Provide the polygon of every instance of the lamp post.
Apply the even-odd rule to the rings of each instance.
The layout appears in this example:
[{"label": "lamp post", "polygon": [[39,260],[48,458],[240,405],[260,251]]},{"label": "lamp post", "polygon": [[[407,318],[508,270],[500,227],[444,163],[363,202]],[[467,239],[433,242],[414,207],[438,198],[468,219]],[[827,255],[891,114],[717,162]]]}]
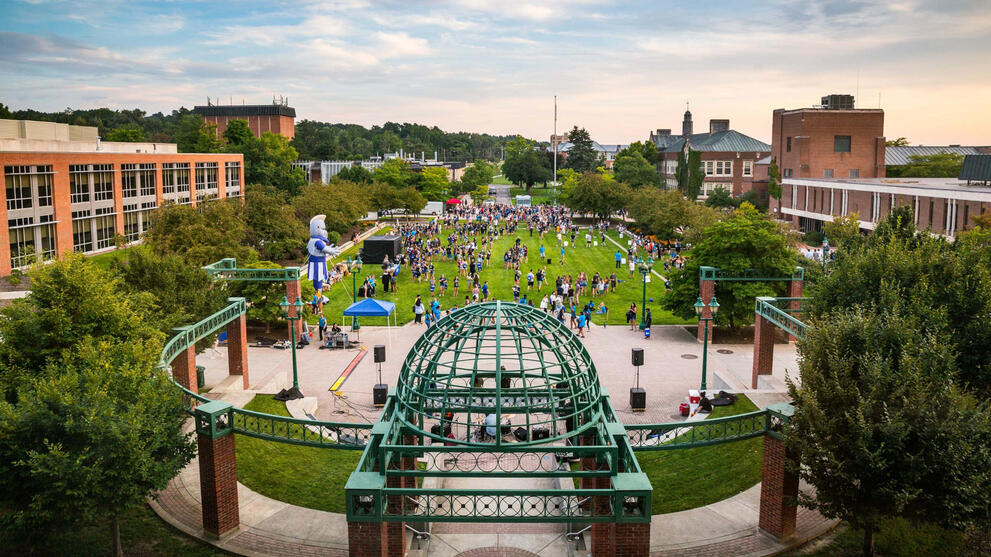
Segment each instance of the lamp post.
[{"label": "lamp post", "polygon": [[[349,256],[347,259],[346,264],[352,276],[352,285],[353,303],[356,303],[356,276],[361,273],[362,263],[360,256],[356,256],[356,259],[352,261]],[[360,327],[357,316],[352,316],[352,330],[356,331],[360,329]]]},{"label": "lamp post", "polygon": [[639,269],[642,276],[642,296],[641,319],[639,327],[643,331],[646,326],[646,285],[647,279],[652,269],[653,261],[652,257],[649,257],[645,260],[641,259],[639,263]]},{"label": "lamp post", "polygon": [[290,304],[285,296],[279,305],[281,309],[282,316],[286,319],[290,321],[292,361],[293,381],[293,386],[291,391],[287,396],[287,400],[303,398],[303,396],[299,389],[298,380],[295,327],[294,322],[303,318],[302,311],[305,305],[298,297],[291,305],[295,310],[295,315],[290,315],[289,310]]},{"label": "lamp post", "polygon": [[[714,296],[707,306],[699,296],[694,306],[695,310],[700,322],[704,323],[704,343],[702,361],[702,374],[700,390],[707,390],[706,380],[707,364],[707,350],[708,340],[709,322],[713,320],[718,310],[719,304]],[[710,311],[710,317],[703,316],[706,306]]]}]

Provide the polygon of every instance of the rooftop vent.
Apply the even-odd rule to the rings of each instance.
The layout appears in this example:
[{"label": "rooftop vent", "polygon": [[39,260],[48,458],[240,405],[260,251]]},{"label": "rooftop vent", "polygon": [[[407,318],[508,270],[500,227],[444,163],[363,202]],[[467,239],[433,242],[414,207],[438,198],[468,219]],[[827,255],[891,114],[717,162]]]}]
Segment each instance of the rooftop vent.
[{"label": "rooftop vent", "polygon": [[821,97],[821,107],[825,109],[834,110],[850,110],[854,109],[854,96],[846,94],[831,94],[826,96]]}]

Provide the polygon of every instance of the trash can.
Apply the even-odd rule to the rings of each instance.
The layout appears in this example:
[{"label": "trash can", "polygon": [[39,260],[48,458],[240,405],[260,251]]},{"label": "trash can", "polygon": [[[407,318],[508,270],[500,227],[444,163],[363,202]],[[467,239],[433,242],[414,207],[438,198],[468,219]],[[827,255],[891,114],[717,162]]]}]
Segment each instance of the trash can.
[{"label": "trash can", "polygon": [[197,379],[197,388],[202,389],[205,384],[205,367],[197,365],[196,367]]}]

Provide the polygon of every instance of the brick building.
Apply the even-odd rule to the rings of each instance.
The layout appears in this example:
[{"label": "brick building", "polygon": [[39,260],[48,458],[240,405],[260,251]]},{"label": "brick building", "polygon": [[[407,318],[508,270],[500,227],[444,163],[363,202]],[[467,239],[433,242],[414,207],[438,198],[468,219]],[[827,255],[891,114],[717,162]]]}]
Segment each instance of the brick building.
[{"label": "brick building", "polygon": [[731,129],[729,119],[710,119],[709,132],[693,134],[694,129],[691,111],[685,111],[681,136],[672,135],[670,129],[658,129],[650,133],[649,139],[657,146],[659,155],[658,168],[668,182],[670,188],[677,183],[677,163],[679,154],[688,149],[700,152],[700,156],[706,176],[699,196],[704,199],[713,190],[721,186],[735,196],[739,196],[753,189],[754,163],[769,154],[771,146],[761,141]]},{"label": "brick building", "polygon": [[179,154],[175,144],[100,142],[95,128],[43,122],[0,120],[0,179],[5,184],[3,201],[0,206],[0,275],[7,276],[12,269],[30,264],[35,258],[52,259],[67,251],[94,253],[114,248],[114,237],[120,233],[129,242],[137,241],[147,228],[151,211],[167,201],[193,205],[211,198],[242,197],[243,154]]},{"label": "brick building", "polygon": [[295,134],[294,121],[296,114],[294,108],[290,107],[282,100],[269,105],[219,105],[195,106],[193,111],[201,115],[206,123],[216,125],[218,137],[222,137],[229,121],[237,119],[246,120],[255,136],[259,137],[265,132],[271,132],[293,139]]}]

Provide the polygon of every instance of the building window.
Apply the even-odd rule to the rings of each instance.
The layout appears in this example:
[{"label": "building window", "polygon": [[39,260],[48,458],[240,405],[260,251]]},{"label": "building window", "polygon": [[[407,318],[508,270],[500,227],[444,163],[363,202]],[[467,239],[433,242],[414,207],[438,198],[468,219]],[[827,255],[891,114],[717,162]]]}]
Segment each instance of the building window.
[{"label": "building window", "polygon": [[189,188],[190,172],[188,163],[163,163],[162,168],[163,194],[171,194],[177,192],[188,192]]},{"label": "building window", "polygon": [[70,199],[71,203],[87,203],[91,201],[88,175],[78,172],[70,171],[69,179],[70,183]]},{"label": "building window", "polygon": [[138,240],[140,235],[138,212],[130,212],[124,214],[124,233],[125,239],[129,242],[133,242]]},{"label": "building window", "polygon": [[144,163],[139,165],[140,170],[138,172],[140,179],[140,194],[143,196],[151,196],[155,195],[155,163]]},{"label": "building window", "polygon": [[732,161],[715,161],[715,176],[732,176]]},{"label": "building window", "polygon": [[84,253],[93,251],[93,247],[91,223],[90,219],[74,220],[72,224],[73,232],[73,250],[77,252]]},{"label": "building window", "polygon": [[225,181],[226,195],[228,196],[239,195],[240,191],[240,180],[241,174],[240,163],[236,162],[227,162],[225,165],[226,183]]},{"label": "building window", "polygon": [[135,164],[123,164],[121,168],[122,192],[122,197],[125,199],[135,197],[138,195],[138,178]]},{"label": "building window", "polygon": [[849,177],[852,178],[859,178],[859,169],[850,169],[849,173]]},{"label": "building window", "polygon": [[824,178],[833,178],[834,176],[834,170],[832,169],[824,169]]},{"label": "building window", "polygon": [[8,210],[27,209],[34,207],[52,207],[52,167],[48,165],[19,165],[4,167],[6,193]]},{"label": "building window", "polygon": [[841,136],[837,135],[839,136],[834,136],[834,152],[844,152],[848,153],[851,152],[851,136]]},{"label": "building window", "polygon": [[107,216],[96,217],[93,221],[96,226],[96,248],[97,250],[113,246],[115,231],[115,217],[111,215]]},{"label": "building window", "polygon": [[11,167],[5,167],[5,174],[7,205],[7,210],[27,209],[33,206],[32,194],[30,184],[30,176],[23,174],[10,174]]},{"label": "building window", "polygon": [[13,268],[22,267],[39,260],[48,260],[53,258],[55,253],[55,241],[54,224],[42,224],[40,225],[9,229],[10,247],[10,261]]},{"label": "building window", "polygon": [[783,177],[792,177],[792,169],[790,168],[787,168],[783,169]]},{"label": "building window", "polygon": [[743,161],[743,176],[748,177],[753,176],[753,161],[746,160],[748,161]]},{"label": "building window", "polygon": [[218,168],[217,163],[196,163],[196,187],[197,191],[204,190],[216,190],[218,187]]},{"label": "building window", "polygon": [[704,164],[704,172],[706,176],[709,176],[714,175],[714,161],[705,161]]},{"label": "building window", "polygon": [[791,153],[792,149],[792,137],[787,137],[786,142],[786,151]]},{"label": "building window", "polygon": [[112,165],[93,165],[93,189],[95,201],[113,200],[113,180]]},{"label": "building window", "polygon": [[931,229],[933,225],[934,217],[934,200],[930,199],[929,208],[928,228]]}]

